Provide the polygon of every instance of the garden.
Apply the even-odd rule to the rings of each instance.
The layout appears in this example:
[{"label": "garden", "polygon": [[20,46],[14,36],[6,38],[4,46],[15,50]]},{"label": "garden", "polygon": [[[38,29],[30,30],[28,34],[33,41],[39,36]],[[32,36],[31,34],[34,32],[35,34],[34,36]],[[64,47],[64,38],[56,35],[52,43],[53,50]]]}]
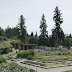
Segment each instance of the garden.
[{"label": "garden", "polygon": [[25,68],[27,67],[22,67],[20,66],[16,63],[9,63],[2,65],[0,69],[0,72],[35,72],[37,71],[30,69]]}]

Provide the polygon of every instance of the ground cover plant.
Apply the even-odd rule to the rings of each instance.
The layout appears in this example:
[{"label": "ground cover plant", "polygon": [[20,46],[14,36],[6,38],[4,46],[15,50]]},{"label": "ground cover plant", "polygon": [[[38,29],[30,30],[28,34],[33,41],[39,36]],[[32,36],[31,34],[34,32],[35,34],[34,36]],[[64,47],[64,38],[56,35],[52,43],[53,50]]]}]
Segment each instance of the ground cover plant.
[{"label": "ground cover plant", "polygon": [[9,64],[5,64],[1,66],[0,71],[1,72],[38,72],[32,69],[28,69],[25,67],[20,66],[16,63],[7,63]]},{"label": "ground cover plant", "polygon": [[11,64],[4,65],[0,68],[0,72],[28,72],[28,69],[26,67],[22,67],[15,63],[9,63]]}]

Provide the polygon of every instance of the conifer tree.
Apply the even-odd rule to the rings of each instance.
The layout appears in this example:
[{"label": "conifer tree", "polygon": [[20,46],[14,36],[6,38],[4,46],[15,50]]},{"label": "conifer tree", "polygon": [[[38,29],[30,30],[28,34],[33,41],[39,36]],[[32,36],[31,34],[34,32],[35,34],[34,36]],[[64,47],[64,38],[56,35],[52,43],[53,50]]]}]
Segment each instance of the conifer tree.
[{"label": "conifer tree", "polygon": [[47,44],[48,32],[46,29],[47,29],[47,27],[45,17],[43,13],[40,23],[40,31],[41,33],[39,37],[39,45],[41,45],[45,46]]},{"label": "conifer tree", "polygon": [[63,14],[59,12],[61,11],[57,8],[59,7],[56,7],[54,12],[55,12],[53,19],[55,23],[55,26],[53,30],[52,28],[52,36],[54,43],[58,46],[60,43],[62,46],[64,39],[64,33],[60,25],[63,23],[63,19],[61,15]]},{"label": "conifer tree", "polygon": [[36,37],[38,37],[37,32],[36,30],[35,38]]},{"label": "conifer tree", "polygon": [[24,19],[23,15],[21,15],[19,21],[20,21],[18,25],[19,31],[19,38],[21,39],[22,43],[25,43],[26,37],[26,30],[25,21],[25,17]]}]

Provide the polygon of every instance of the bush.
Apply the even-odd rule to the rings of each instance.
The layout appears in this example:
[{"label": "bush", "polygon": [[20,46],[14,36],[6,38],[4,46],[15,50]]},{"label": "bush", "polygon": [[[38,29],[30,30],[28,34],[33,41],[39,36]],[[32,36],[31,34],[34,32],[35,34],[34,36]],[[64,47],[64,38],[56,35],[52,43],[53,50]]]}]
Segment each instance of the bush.
[{"label": "bush", "polygon": [[5,54],[11,51],[10,48],[12,46],[9,42],[5,41],[3,42],[1,42],[0,45],[0,54]]},{"label": "bush", "polygon": [[26,67],[22,67],[15,63],[9,63],[11,64],[4,65],[0,68],[0,72],[28,72],[28,69]]},{"label": "bush", "polygon": [[4,57],[0,56],[0,63],[6,63],[6,59]]},{"label": "bush", "polygon": [[27,58],[27,59],[32,60],[33,58],[32,54],[31,56],[30,54]]},{"label": "bush", "polygon": [[4,65],[0,68],[0,72],[38,72],[32,69],[29,70],[25,67],[20,66],[16,63],[11,63]]},{"label": "bush", "polygon": [[18,53],[17,56],[18,57],[24,58],[28,58],[29,55],[34,56],[35,54],[33,50],[25,50],[23,51]]},{"label": "bush", "polygon": [[10,48],[0,48],[0,54],[5,54],[11,51]]},{"label": "bush", "polygon": [[34,50],[30,49],[29,51],[29,55],[30,53],[33,57],[35,54]]}]

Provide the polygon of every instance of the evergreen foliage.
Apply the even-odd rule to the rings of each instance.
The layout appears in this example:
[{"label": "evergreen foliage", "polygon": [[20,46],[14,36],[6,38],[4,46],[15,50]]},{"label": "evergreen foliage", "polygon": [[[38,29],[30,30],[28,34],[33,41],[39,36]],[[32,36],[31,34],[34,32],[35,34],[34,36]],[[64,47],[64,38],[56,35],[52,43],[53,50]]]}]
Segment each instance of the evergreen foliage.
[{"label": "evergreen foliage", "polygon": [[26,28],[25,23],[25,19],[22,14],[20,17],[18,26],[19,30],[19,37],[23,44],[23,41],[25,44],[26,36]]},{"label": "evergreen foliage", "polygon": [[6,36],[5,32],[0,26],[0,36]]},{"label": "evergreen foliage", "polygon": [[34,36],[33,32],[31,32],[31,36]]},{"label": "evergreen foliage", "polygon": [[61,17],[62,13],[61,15],[59,8],[58,10],[58,7],[56,7],[54,12],[55,12],[53,19],[55,22],[55,26],[53,30],[52,28],[52,37],[54,45],[53,43],[53,45],[58,46],[60,45],[58,44],[63,45],[64,37],[64,33],[61,27],[60,26],[63,22],[63,18],[61,18],[62,16]]},{"label": "evergreen foliage", "polygon": [[45,17],[43,13],[40,23],[40,31],[41,33],[39,37],[39,45],[41,45],[45,46],[48,38],[48,31],[46,29],[47,27]]},{"label": "evergreen foliage", "polygon": [[38,37],[37,30],[35,36],[36,37]]}]

